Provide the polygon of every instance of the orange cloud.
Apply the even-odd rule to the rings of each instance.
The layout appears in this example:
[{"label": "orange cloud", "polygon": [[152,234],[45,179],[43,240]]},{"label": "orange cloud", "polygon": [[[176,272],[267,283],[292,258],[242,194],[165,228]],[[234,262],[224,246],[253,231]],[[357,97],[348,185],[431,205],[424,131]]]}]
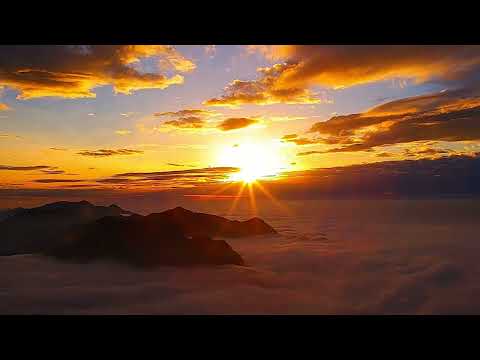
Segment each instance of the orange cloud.
[{"label": "orange cloud", "polygon": [[9,106],[7,104],[1,103],[0,104],[0,111],[4,111],[9,109]]},{"label": "orange cloud", "polygon": [[51,96],[67,98],[92,98],[96,95],[91,91],[98,86],[112,85],[115,93],[129,94],[134,91],[144,89],[163,89],[171,85],[183,83],[183,76],[176,74],[170,78],[160,73],[145,73],[138,68],[141,60],[155,57],[159,57],[158,64],[160,70],[170,69],[179,72],[185,72],[193,70],[196,64],[186,59],[171,46],[157,45],[94,45],[90,46],[3,46],[0,51],[9,55],[0,57],[0,86],[7,86],[19,91],[18,99],[26,99]]},{"label": "orange cloud", "polygon": [[270,67],[256,69],[260,75],[258,79],[250,81],[235,80],[225,88],[225,94],[218,98],[213,98],[205,101],[203,104],[209,106],[235,107],[244,104],[251,104],[264,105],[280,103],[295,104],[310,104],[323,102],[322,100],[311,93],[311,91],[302,87],[277,87],[278,79],[281,74],[287,71],[293,65],[283,64],[277,64]]},{"label": "orange cloud", "polygon": [[229,131],[244,128],[250,126],[259,122],[257,119],[247,118],[229,118],[224,120],[216,127],[219,129],[223,131]]},{"label": "orange cloud", "polygon": [[162,124],[164,124],[168,126],[176,128],[191,129],[197,129],[204,128],[205,126],[205,120],[199,117],[191,116],[190,117],[178,118],[180,119],[166,121]]},{"label": "orange cloud", "polygon": [[319,85],[334,88],[346,87],[394,78],[412,78],[419,82],[437,78],[447,80],[465,78],[480,65],[480,46],[472,45],[361,45],[339,46],[309,45],[282,45],[278,46],[249,46],[249,52],[258,51],[271,60],[282,60],[288,63],[276,76],[276,88],[306,88],[313,85]]},{"label": "orange cloud", "polygon": [[289,135],[284,135],[281,139],[282,142],[289,142],[294,143],[297,145],[309,145],[316,144],[319,142],[315,139],[303,138],[298,136],[297,134],[287,134]]},{"label": "orange cloud", "polygon": [[449,142],[475,140],[480,140],[480,97],[479,90],[473,88],[443,92],[393,101],[376,107],[364,113],[339,116],[335,116],[324,122],[318,122],[311,127],[310,132],[318,133],[321,137],[321,142],[328,144],[346,145],[328,150],[330,152],[366,151],[375,147],[420,141],[445,141]]},{"label": "orange cloud", "polygon": [[270,60],[279,62],[273,66],[258,69],[259,77],[254,80],[235,80],[225,88],[224,95],[204,101],[204,105],[233,107],[245,104],[254,104],[263,105],[280,103],[303,104],[325,102],[309,90],[312,86],[322,86],[335,89],[390,79],[402,78],[402,85],[405,79],[412,79],[418,82],[433,80],[447,81],[460,79],[467,80],[477,71],[480,65],[480,46],[463,46],[459,45],[449,46],[430,46],[376,45],[370,46],[356,45],[350,46],[282,45],[274,46],[256,45],[247,47],[247,53],[258,52]]}]

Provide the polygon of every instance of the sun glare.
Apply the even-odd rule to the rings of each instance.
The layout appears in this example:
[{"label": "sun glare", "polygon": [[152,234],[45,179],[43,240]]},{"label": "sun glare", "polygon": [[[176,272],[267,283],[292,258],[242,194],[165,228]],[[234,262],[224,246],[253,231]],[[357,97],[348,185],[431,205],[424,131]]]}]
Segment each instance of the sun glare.
[{"label": "sun glare", "polygon": [[240,181],[248,184],[263,178],[274,178],[282,171],[286,169],[286,165],[281,156],[280,149],[273,144],[262,144],[249,143],[245,144],[240,144],[223,149],[220,154],[220,162],[225,166],[230,166],[239,168],[240,170],[229,177],[226,181]]}]

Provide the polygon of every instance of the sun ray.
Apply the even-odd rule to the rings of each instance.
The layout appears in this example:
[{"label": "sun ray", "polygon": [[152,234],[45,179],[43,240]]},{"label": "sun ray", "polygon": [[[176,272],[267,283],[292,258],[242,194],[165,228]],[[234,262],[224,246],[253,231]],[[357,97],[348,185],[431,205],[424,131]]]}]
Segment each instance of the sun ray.
[{"label": "sun ray", "polygon": [[258,181],[253,182],[257,188],[271,201],[275,205],[283,211],[289,215],[292,215],[291,210],[285,205],[284,205],[269,192],[267,188]]},{"label": "sun ray", "polygon": [[256,202],[254,189],[253,188],[254,182],[252,183],[248,183],[247,185],[249,194],[249,198],[250,206],[252,212],[254,216],[257,216],[257,207]]},{"label": "sun ray", "polygon": [[239,187],[239,191],[238,191],[236,196],[227,214],[230,215],[235,211],[237,204],[243,193],[246,183],[241,183]]}]

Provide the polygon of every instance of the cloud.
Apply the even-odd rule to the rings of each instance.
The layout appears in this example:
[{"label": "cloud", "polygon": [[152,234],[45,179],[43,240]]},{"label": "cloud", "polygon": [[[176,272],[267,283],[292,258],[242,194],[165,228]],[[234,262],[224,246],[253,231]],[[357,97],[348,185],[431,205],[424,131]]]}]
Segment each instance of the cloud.
[{"label": "cloud", "polygon": [[197,129],[204,128],[206,125],[205,120],[200,117],[191,116],[187,117],[179,118],[175,120],[171,120],[163,122],[164,125],[175,128],[190,129]]},{"label": "cloud", "polygon": [[36,179],[38,180],[34,180],[34,182],[41,183],[70,183],[83,182],[86,180],[74,179]]},{"label": "cloud", "polygon": [[303,152],[297,153],[297,156],[305,156],[315,154],[321,154],[326,152],[322,151],[306,151],[308,152]]},{"label": "cloud", "polygon": [[295,144],[300,146],[305,145],[311,145],[316,144],[319,142],[317,140],[313,139],[299,137],[297,134],[287,134],[289,135],[284,135],[281,139],[282,142],[286,142],[295,143]]},{"label": "cloud", "polygon": [[346,145],[328,150],[330,152],[342,152],[365,151],[375,147],[420,141],[444,141],[448,142],[480,140],[480,92],[474,88],[465,88],[397,100],[383,104],[363,113],[338,116],[333,117],[326,121],[316,123],[311,127],[310,132],[319,134],[323,143],[327,144]]},{"label": "cloud", "polygon": [[[153,116],[158,117],[164,117],[168,119],[164,121],[159,125],[152,128],[153,131],[162,131],[170,129],[177,129],[189,131],[210,130],[215,128],[211,126],[209,119],[214,117],[222,115],[215,111],[199,109],[182,109],[177,111],[161,112],[154,113]],[[140,124],[140,128],[145,130],[146,129],[144,125]]]},{"label": "cloud", "polygon": [[111,149],[101,149],[99,150],[86,150],[76,153],[83,156],[98,157],[105,157],[119,155],[130,155],[141,154],[144,152],[140,150],[124,149],[119,149],[115,150]]},{"label": "cloud", "polygon": [[380,152],[382,153],[378,153],[377,152],[376,157],[386,158],[384,157],[389,157],[393,156],[393,154],[385,152]]},{"label": "cloud", "polygon": [[[3,271],[1,314],[190,314],[194,315],[205,314],[298,314],[479,314],[480,308],[475,294],[480,270],[476,256],[479,246],[474,240],[476,206],[471,202],[425,202],[385,203],[380,208],[378,202],[345,203],[341,201],[304,206],[299,210],[303,226],[295,226],[296,217],[277,216],[272,212],[265,213],[280,227],[281,236],[238,239],[227,241],[248,263],[249,267],[227,266],[184,268],[162,267],[153,270],[143,271],[112,263],[64,264],[39,256],[1,257],[1,264]],[[196,200],[193,211],[212,212]],[[166,210],[166,204],[157,200],[153,211]],[[455,216],[450,216],[452,208],[461,211]],[[329,214],[321,217],[315,216],[320,212]],[[136,198],[131,204],[139,203]]]},{"label": "cloud", "polygon": [[42,165],[24,166],[16,166],[0,165],[0,170],[22,171],[42,170],[55,169],[54,167]]},{"label": "cloud", "polygon": [[280,103],[295,104],[311,104],[331,101],[311,92],[312,86],[320,86],[335,89],[399,78],[402,86],[406,83],[405,79],[411,79],[417,82],[433,81],[449,83],[457,80],[474,82],[480,66],[480,46],[472,45],[435,46],[423,45],[406,46],[400,45],[363,45],[339,46],[305,45],[269,46],[248,46],[247,52],[251,53],[257,51],[272,61],[280,61],[272,66],[258,69],[259,76],[253,80],[235,80],[224,89],[224,95],[207,100],[204,104],[210,106],[228,106],[233,107],[245,104],[254,104],[263,105]]},{"label": "cloud", "polygon": [[44,173],[49,174],[65,174],[65,171],[61,170],[40,170]]},{"label": "cloud", "polygon": [[8,109],[10,109],[8,105],[4,103],[0,103],[0,111],[10,110]]},{"label": "cloud", "polygon": [[128,187],[143,187],[149,189],[155,188],[162,189],[189,188],[202,185],[217,184],[227,179],[231,174],[239,171],[239,168],[229,167],[212,167],[208,168],[202,168],[181,170],[150,172],[133,172],[116,174],[108,178],[100,179],[95,182],[102,184],[122,185]]},{"label": "cloud", "polygon": [[141,71],[141,61],[145,59],[158,59],[159,71],[171,70],[178,72],[185,72],[193,70],[195,66],[191,61],[183,57],[174,47],[162,45],[107,45],[73,46],[54,45],[50,46],[21,46],[2,46],[0,60],[0,86],[6,86],[19,91],[18,99],[27,99],[52,96],[66,98],[92,98],[96,96],[92,90],[98,86],[112,85],[115,93],[129,94],[137,90],[148,89],[163,89],[171,85],[183,83],[183,76],[176,74],[170,77],[158,72],[149,73]]},{"label": "cloud", "polygon": [[174,163],[167,163],[167,165],[178,167],[190,167],[191,165],[182,164]]},{"label": "cloud", "polygon": [[245,81],[236,79],[224,89],[225,94],[217,98],[212,98],[203,102],[204,105],[211,106],[236,107],[240,105],[247,104],[267,105],[280,103],[295,104],[311,104],[323,102],[322,100],[305,88],[297,87],[287,87],[281,88],[277,87],[277,79],[281,74],[289,69],[291,65],[285,64],[276,64],[269,68],[261,68],[257,69],[259,76],[258,80]]},{"label": "cloud", "polygon": [[331,46],[317,45],[289,45],[285,46],[250,46],[249,51],[258,51],[271,60],[281,60],[288,64],[277,73],[274,81],[276,88],[282,89],[299,88],[307,88],[313,85],[319,85],[334,88],[340,88],[397,78],[409,78],[421,82],[429,80],[441,80],[448,81],[456,79],[466,79],[478,70],[480,63],[480,46],[472,45],[352,45],[348,46],[338,45]]},{"label": "cloud", "polygon": [[212,175],[213,174],[217,175],[218,174],[222,175],[239,171],[239,169],[234,167],[209,167],[205,168],[182,170],[170,171],[148,172],[134,172],[124,173],[113,175],[116,177],[137,177],[144,178],[151,177],[149,178],[156,177],[168,176],[172,175],[199,174],[201,175],[208,174]]},{"label": "cloud", "polygon": [[58,151],[68,151],[68,149],[64,148],[51,147],[52,148],[48,148],[51,150]]},{"label": "cloud", "polygon": [[229,131],[244,128],[250,126],[259,122],[257,119],[247,118],[228,118],[224,120],[216,127],[219,129],[223,131]]},{"label": "cloud", "polygon": [[182,110],[171,112],[157,112],[152,115],[159,117],[165,116],[176,117],[202,116],[212,116],[218,114],[217,112],[209,110],[197,109],[182,109]]},{"label": "cloud", "polygon": [[122,130],[117,130],[114,132],[118,135],[125,136],[123,135],[128,135],[132,133],[130,130],[120,129]]},{"label": "cloud", "polygon": [[[155,126],[152,130],[160,131],[171,128],[192,131],[204,131],[208,132],[213,131],[228,131],[247,127],[260,122],[260,120],[255,118],[226,118],[219,120],[214,118],[222,115],[221,113],[214,111],[198,109],[183,109],[175,112],[163,112],[155,113],[154,116],[171,118],[171,120],[163,121],[160,126]],[[146,129],[141,123],[140,128]]]}]

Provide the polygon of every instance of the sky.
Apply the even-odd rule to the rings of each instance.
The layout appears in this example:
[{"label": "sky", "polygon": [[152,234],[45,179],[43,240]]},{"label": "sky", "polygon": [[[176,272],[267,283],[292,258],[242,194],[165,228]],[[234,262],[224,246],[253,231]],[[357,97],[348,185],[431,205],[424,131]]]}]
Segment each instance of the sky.
[{"label": "sky", "polygon": [[[321,45],[197,45],[193,46],[151,45],[37,46],[0,46],[0,191],[6,196],[47,191],[112,192],[170,192],[220,196],[226,185],[257,184],[289,184],[301,174],[315,174],[321,169],[407,161],[436,160],[453,157],[476,157],[480,149],[480,94],[477,80],[480,74],[480,46],[376,45],[325,46]],[[318,183],[305,176],[303,181],[318,190]]]}]

